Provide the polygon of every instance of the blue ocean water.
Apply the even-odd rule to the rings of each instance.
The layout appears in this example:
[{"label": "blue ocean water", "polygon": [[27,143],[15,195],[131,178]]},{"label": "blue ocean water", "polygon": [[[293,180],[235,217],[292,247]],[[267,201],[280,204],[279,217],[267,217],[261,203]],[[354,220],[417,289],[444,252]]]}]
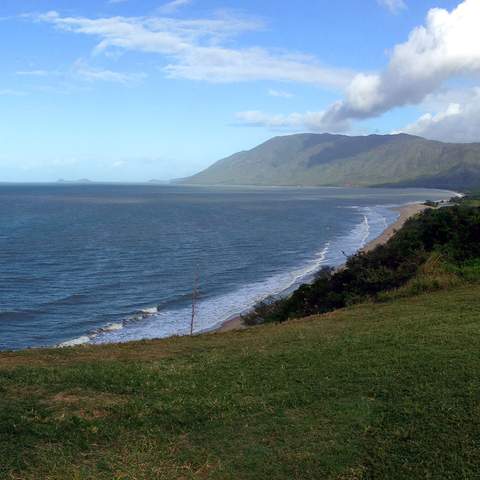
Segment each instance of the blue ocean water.
[{"label": "blue ocean water", "polygon": [[232,315],[242,312],[267,295],[281,293],[307,280],[323,265],[338,265],[397,218],[398,213],[388,207],[412,202],[450,198],[452,192],[416,189],[276,188],[214,188],[144,185],[4,185],[0,186],[0,350],[61,344],[94,343],[170,336],[188,333],[191,313],[191,297],[194,281],[198,277],[199,294],[195,331],[209,330]]}]

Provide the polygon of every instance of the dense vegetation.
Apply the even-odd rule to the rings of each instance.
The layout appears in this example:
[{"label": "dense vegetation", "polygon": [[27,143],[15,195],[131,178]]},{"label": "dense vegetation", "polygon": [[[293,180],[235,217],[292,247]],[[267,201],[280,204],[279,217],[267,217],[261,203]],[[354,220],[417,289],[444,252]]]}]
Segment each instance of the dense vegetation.
[{"label": "dense vegetation", "polygon": [[410,186],[444,188],[463,191],[480,186],[480,144],[452,144],[428,140],[407,134],[389,135],[352,136],[324,134],[297,134],[273,138],[249,151],[237,153],[217,162],[207,169],[182,181],[191,184],[253,185],[364,186]]},{"label": "dense vegetation", "polygon": [[[243,320],[248,324],[255,324],[272,321],[282,321],[330,311],[363,301],[385,298],[381,294],[403,286],[416,277],[421,269],[435,267],[437,274],[444,279],[449,277],[448,273],[458,272],[461,267],[467,268],[470,262],[480,259],[480,210],[463,205],[429,210],[407,221],[403,228],[388,242],[367,253],[360,253],[348,259],[346,267],[337,272],[325,269],[312,284],[302,286],[288,298],[263,302]],[[421,282],[419,278],[409,286],[418,290],[442,287],[439,279],[430,275]]]}]

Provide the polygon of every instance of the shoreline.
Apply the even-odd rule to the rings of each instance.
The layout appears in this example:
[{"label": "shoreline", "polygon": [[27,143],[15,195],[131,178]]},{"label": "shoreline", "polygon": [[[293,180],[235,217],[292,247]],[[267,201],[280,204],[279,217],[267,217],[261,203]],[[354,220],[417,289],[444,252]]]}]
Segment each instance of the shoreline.
[{"label": "shoreline", "polygon": [[392,207],[391,210],[398,212],[399,216],[395,222],[391,224],[377,237],[370,241],[360,249],[359,252],[366,253],[374,249],[379,245],[384,244],[390,240],[397,231],[400,230],[408,219],[422,212],[430,207],[426,205],[418,203],[414,203],[412,204],[408,204],[398,207]]},{"label": "shoreline", "polygon": [[[373,250],[378,246],[387,243],[394,235],[405,223],[408,219],[430,208],[422,203],[414,203],[396,207],[392,207],[391,210],[398,212],[399,216],[395,222],[391,224],[377,237],[368,242],[356,252],[359,253],[361,252],[366,253]],[[243,324],[242,317],[240,314],[226,320],[214,328],[204,333],[219,333],[250,328]],[[337,267],[342,269],[343,266]]]},{"label": "shoreline", "polygon": [[[403,225],[408,219],[430,207],[427,206],[422,203],[411,203],[403,205],[388,207],[391,211],[397,212],[399,216],[396,221],[386,227],[379,235],[368,242],[362,247],[358,249],[355,253],[371,251],[379,245],[387,242]],[[227,319],[217,323],[211,327],[197,332],[194,334],[199,335],[225,332],[250,328],[243,323],[242,316],[247,310],[244,310],[242,313],[229,316]],[[55,345],[54,348],[64,348],[73,347],[81,345],[90,344],[92,339],[89,335],[86,335]],[[335,270],[343,269],[344,264],[336,266]],[[103,331],[109,331],[108,327]]]}]

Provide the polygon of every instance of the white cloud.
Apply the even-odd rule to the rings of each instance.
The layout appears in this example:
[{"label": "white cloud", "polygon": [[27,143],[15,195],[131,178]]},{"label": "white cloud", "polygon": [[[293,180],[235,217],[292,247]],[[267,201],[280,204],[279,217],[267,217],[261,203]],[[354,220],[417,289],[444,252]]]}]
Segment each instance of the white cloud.
[{"label": "white cloud", "polygon": [[224,14],[213,18],[184,20],[161,17],[116,17],[93,19],[82,17],[62,17],[55,11],[35,17],[40,21],[51,23],[57,28],[65,31],[92,36],[99,40],[93,52],[98,55],[112,49],[136,51],[159,54],[169,62],[163,68],[168,77],[213,82],[232,82],[262,80],[288,81],[321,85],[333,88],[344,88],[354,75],[348,70],[329,68],[322,65],[312,56],[287,52],[273,52],[260,47],[242,48],[226,47],[222,45],[224,41],[242,33],[262,29],[264,24],[255,19]]},{"label": "white cloud", "polygon": [[268,95],[274,97],[284,98],[288,99],[293,97],[294,96],[293,94],[283,90],[269,89],[268,91]]},{"label": "white cloud", "polygon": [[397,107],[408,105],[420,105],[424,102],[437,104],[414,123],[405,127],[405,131],[441,140],[460,141],[480,141],[480,89],[474,89],[474,93],[456,92],[457,99],[439,93],[446,82],[455,79],[477,79],[480,72],[480,29],[477,24],[480,17],[480,0],[465,0],[451,11],[436,8],[429,11],[425,26],[414,28],[406,42],[394,47],[388,66],[382,73],[358,73],[346,87],[345,98],[322,111],[281,115],[272,115],[257,111],[240,113],[238,118],[246,124],[266,126],[272,128],[304,128],[315,131],[349,129],[351,120],[360,120],[378,116]]},{"label": "white cloud", "polygon": [[17,71],[15,75],[24,76],[41,77],[45,77],[50,75],[52,73],[46,70],[29,70],[27,71]]},{"label": "white cloud", "polygon": [[425,25],[414,29],[405,43],[395,46],[388,67],[382,73],[364,74],[357,74],[346,89],[346,98],[333,106],[324,113],[340,122],[350,119],[363,119],[377,116],[396,107],[421,103],[430,94],[436,91],[448,80],[460,77],[472,77],[480,73],[480,29],[478,23],[480,16],[480,0],[465,0],[450,12],[444,9],[435,8],[429,11]]},{"label": "white cloud", "polygon": [[[224,14],[209,18],[193,19],[177,19],[160,16],[91,18],[62,16],[55,11],[35,17],[38,21],[47,22],[64,31],[90,36],[97,41],[93,53],[97,55],[114,52],[135,51],[156,54],[164,61],[161,68],[167,77],[216,82],[233,82],[263,80],[314,84],[344,90],[346,97],[323,110],[301,113],[271,114],[255,110],[240,113],[236,116],[243,124],[262,125],[272,128],[306,129],[316,131],[348,129],[351,121],[375,117],[395,108],[407,105],[418,105],[439,91],[449,80],[477,78],[480,73],[480,29],[477,22],[480,17],[480,0],[464,0],[452,11],[436,7],[429,11],[424,25],[414,28],[405,42],[394,46],[387,66],[383,71],[354,74],[347,70],[325,67],[315,57],[303,54],[253,47],[244,48],[233,46],[235,37],[249,31],[257,31],[263,28],[262,22],[254,18]],[[448,101],[437,107],[408,127],[409,131],[430,132],[434,135],[446,134],[439,126],[452,125],[454,119],[475,118],[477,108],[459,101]],[[98,72],[91,77],[118,79],[122,78],[105,69],[104,76]],[[382,2],[394,11],[402,7],[403,2]],[[465,137],[473,135],[475,129],[470,127]]]},{"label": "white cloud", "polygon": [[220,47],[196,47],[182,53],[178,58],[177,63],[168,65],[165,69],[168,77],[224,83],[233,82],[263,80],[271,80],[301,83],[308,83],[340,88],[346,85],[351,77],[350,73],[346,71],[328,69],[316,64],[314,58],[301,55],[283,54],[273,55],[265,49],[259,48],[240,49],[236,50]]},{"label": "white cloud", "polygon": [[83,60],[79,59],[74,64],[71,70],[71,74],[79,79],[91,82],[99,81],[106,82],[119,83],[125,85],[129,85],[137,83],[145,78],[145,74],[139,73],[125,73],[104,69],[96,68],[91,66]]},{"label": "white cloud", "polygon": [[142,73],[130,73],[114,71],[107,69],[92,66],[83,59],[78,59],[73,64],[71,68],[67,70],[37,70],[17,71],[15,75],[29,77],[53,77],[65,81],[78,80],[92,82],[96,81],[118,83],[122,84],[126,86],[136,84],[146,78],[146,75]]},{"label": "white cloud", "polygon": [[327,131],[334,132],[341,132],[348,129],[348,124],[344,123],[335,124],[330,122],[323,111],[317,112],[294,113],[286,114],[271,114],[256,110],[237,112],[236,117],[241,125],[250,126],[260,126],[269,128],[275,130],[300,131],[321,132]]},{"label": "white cloud", "polygon": [[415,122],[407,126],[403,131],[414,134],[423,135],[433,127],[434,128],[449,119],[453,117],[458,117],[462,112],[461,104],[453,103],[448,105],[447,109],[438,113],[434,115],[427,113],[423,115]]},{"label": "white cloud", "polygon": [[128,162],[124,160],[117,160],[119,161],[115,161],[112,165],[112,167],[116,168],[120,168],[126,165],[127,165]]},{"label": "white cloud", "polygon": [[192,0],[173,0],[163,5],[158,9],[159,13],[168,14],[174,13],[174,12],[183,7],[187,6],[192,3]]},{"label": "white cloud", "polygon": [[434,113],[428,112],[422,115],[414,122],[400,130],[404,132],[422,136],[430,139],[455,142],[475,142],[480,140],[480,88],[478,87],[467,91],[455,92],[448,92],[439,96],[441,98],[431,98],[428,102],[434,105],[438,102],[443,103],[451,99],[456,101],[447,104],[446,108],[440,109]]},{"label": "white cloud", "polygon": [[402,10],[407,8],[405,2],[402,0],[377,0],[378,4],[386,8],[392,13],[397,13]]}]

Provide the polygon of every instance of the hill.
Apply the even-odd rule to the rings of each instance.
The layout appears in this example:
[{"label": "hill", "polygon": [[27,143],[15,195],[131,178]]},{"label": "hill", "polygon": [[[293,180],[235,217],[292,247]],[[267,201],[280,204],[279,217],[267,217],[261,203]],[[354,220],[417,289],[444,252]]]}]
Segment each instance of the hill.
[{"label": "hill", "polygon": [[238,332],[119,345],[0,354],[0,478],[31,480],[58,479],[233,479],[339,479],[386,478],[391,479],[476,478],[480,456],[478,437],[480,429],[480,358],[477,351],[480,332],[480,286],[464,286],[384,304],[360,305],[319,317],[254,328]]},{"label": "hill", "polygon": [[454,144],[428,140],[407,134],[389,135],[352,136],[325,134],[298,134],[273,138],[249,151],[240,152],[217,162],[205,170],[191,177],[180,180],[180,183],[200,185],[224,185],[345,186],[415,186],[465,190],[480,186],[480,143],[470,144]]},{"label": "hill", "polygon": [[87,184],[96,183],[91,180],[86,178],[81,178],[83,179],[73,180],[69,180],[61,179],[57,180],[57,183],[64,184]]}]

